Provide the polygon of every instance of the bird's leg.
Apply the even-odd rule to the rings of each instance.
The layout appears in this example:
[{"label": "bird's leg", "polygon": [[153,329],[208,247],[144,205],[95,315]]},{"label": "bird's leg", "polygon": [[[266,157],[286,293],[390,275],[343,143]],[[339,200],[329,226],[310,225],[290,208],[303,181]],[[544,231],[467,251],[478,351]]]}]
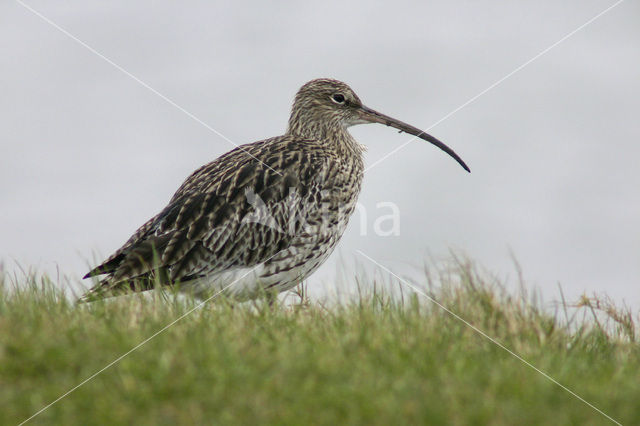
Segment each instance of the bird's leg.
[{"label": "bird's leg", "polygon": [[309,304],[308,299],[307,291],[305,286],[303,280],[298,281],[298,285],[294,288],[293,292],[299,299],[298,306],[305,306]]}]

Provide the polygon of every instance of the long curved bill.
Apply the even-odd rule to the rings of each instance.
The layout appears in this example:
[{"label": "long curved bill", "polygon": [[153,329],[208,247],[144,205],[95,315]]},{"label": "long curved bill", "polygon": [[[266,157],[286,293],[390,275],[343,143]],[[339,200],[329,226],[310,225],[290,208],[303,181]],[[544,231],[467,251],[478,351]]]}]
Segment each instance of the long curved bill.
[{"label": "long curved bill", "polygon": [[373,123],[380,123],[397,129],[420,138],[436,146],[445,152],[458,162],[467,172],[471,172],[469,168],[465,163],[452,149],[436,138],[419,129],[394,118],[387,116],[365,106],[361,106],[360,111],[361,119],[366,122]]}]

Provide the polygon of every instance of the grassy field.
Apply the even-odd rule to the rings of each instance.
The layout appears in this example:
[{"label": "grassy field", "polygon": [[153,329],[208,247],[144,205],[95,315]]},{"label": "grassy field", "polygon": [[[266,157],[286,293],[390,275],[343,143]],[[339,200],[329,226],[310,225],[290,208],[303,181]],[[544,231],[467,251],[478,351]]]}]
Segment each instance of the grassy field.
[{"label": "grassy field", "polygon": [[[421,295],[405,291],[401,297],[390,297],[391,292],[369,290],[346,302],[328,305],[299,298],[293,303],[270,307],[259,303],[236,305],[217,299],[193,311],[28,421],[33,424],[399,424],[612,424],[611,420]],[[0,424],[19,424],[189,311],[195,304],[161,296],[125,298],[77,306],[70,302],[44,278],[31,277],[19,284],[5,278],[0,289]],[[467,263],[460,263],[421,287],[436,300],[622,424],[640,424],[640,352],[631,315],[603,301],[583,300],[582,310],[559,308],[555,315],[536,306],[527,296],[508,294],[495,280],[482,275]],[[373,288],[373,284],[360,277],[361,288]]]}]

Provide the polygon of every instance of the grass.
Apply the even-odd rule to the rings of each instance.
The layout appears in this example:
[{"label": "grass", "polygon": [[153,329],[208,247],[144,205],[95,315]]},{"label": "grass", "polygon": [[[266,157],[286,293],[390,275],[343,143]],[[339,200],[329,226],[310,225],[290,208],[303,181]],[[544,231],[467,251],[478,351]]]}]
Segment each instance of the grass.
[{"label": "grass", "polygon": [[[376,279],[360,277],[361,288],[379,288],[340,303],[309,302],[302,293],[297,301],[271,308],[261,303],[235,305],[220,299],[197,309],[32,419],[33,424],[378,424],[611,424],[610,420],[423,297],[414,293],[391,291]],[[437,280],[428,275],[421,287],[435,299],[622,424],[640,424],[640,351],[631,314],[602,299],[582,299],[578,311],[562,305],[553,315],[523,293],[513,296],[494,280],[467,262],[457,262],[455,267],[437,272]],[[17,285],[5,277],[0,286],[0,424],[19,424],[195,306],[171,297],[128,297],[76,306],[45,277],[29,276]]]}]

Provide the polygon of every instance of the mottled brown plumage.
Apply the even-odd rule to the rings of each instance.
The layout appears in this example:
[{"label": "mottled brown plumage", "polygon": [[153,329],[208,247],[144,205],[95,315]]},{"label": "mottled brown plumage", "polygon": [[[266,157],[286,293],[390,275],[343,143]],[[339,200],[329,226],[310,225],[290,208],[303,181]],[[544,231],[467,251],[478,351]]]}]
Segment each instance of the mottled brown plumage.
[{"label": "mottled brown plumage", "polygon": [[197,170],[184,182],[164,209],[138,229],[126,243],[103,263],[88,273],[85,277],[107,275],[83,297],[84,301],[115,294],[124,290],[147,290],[157,284],[168,285],[179,283],[180,289],[201,297],[221,290],[239,299],[253,298],[263,292],[278,292],[290,289],[317,269],[332,251],[340,238],[354,209],[363,176],[363,148],[346,130],[350,125],[378,122],[415,135],[436,145],[451,155],[468,171],[461,159],[440,141],[413,127],[367,108],[346,84],[332,79],[317,79],[305,84],[296,95],[287,131],[284,135],[238,147]]}]

